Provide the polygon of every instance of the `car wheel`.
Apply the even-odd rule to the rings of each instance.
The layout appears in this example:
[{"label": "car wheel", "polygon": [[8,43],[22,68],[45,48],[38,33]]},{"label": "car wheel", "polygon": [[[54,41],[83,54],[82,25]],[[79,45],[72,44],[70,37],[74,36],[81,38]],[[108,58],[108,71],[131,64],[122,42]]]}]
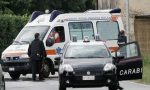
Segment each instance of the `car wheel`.
[{"label": "car wheel", "polygon": [[11,72],[9,73],[11,78],[14,80],[18,80],[21,74],[17,72]]},{"label": "car wheel", "polygon": [[5,90],[5,81],[3,76],[2,81],[0,81],[0,90]]},{"label": "car wheel", "polygon": [[43,71],[42,72],[44,77],[47,78],[49,77],[50,71],[49,65],[45,63],[42,68],[43,68]]}]

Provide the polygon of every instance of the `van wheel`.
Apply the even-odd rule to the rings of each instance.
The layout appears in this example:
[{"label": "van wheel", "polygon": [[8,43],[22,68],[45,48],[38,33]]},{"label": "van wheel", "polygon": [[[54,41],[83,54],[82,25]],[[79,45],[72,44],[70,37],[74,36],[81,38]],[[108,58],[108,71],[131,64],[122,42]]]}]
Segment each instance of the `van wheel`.
[{"label": "van wheel", "polygon": [[3,76],[2,81],[0,81],[0,90],[5,90],[5,81]]},{"label": "van wheel", "polygon": [[11,72],[9,73],[11,78],[13,79],[11,80],[18,80],[21,74],[17,72]]},{"label": "van wheel", "polygon": [[42,68],[43,68],[42,72],[44,77],[47,78],[49,77],[50,71],[49,65],[46,63],[45,63]]}]

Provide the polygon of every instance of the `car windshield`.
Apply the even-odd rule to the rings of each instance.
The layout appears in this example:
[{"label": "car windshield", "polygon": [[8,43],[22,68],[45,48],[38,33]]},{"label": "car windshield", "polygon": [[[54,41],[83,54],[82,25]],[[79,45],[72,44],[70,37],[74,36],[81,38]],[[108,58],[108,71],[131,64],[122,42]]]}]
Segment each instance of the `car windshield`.
[{"label": "car windshield", "polygon": [[67,50],[65,54],[65,58],[106,58],[110,57],[110,53],[109,53],[107,48],[103,45],[70,45],[67,49]]},{"label": "car windshield", "polygon": [[97,25],[98,33],[101,37],[102,39],[107,40],[113,40],[118,39],[118,37],[119,27],[117,22],[110,22],[106,21],[108,22],[104,21],[106,22],[97,22]]},{"label": "car windshield", "polygon": [[30,43],[33,39],[34,41],[34,35],[35,33],[39,33],[40,35],[40,40],[44,40],[43,39],[49,28],[49,26],[26,26],[28,27],[24,27],[21,31],[16,38],[14,42],[14,44],[21,43]]}]

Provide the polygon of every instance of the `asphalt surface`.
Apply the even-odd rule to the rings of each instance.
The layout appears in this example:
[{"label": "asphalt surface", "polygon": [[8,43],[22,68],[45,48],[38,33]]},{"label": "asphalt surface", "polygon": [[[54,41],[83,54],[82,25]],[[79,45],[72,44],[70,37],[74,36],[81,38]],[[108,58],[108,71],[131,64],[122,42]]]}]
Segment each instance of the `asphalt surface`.
[{"label": "asphalt surface", "polygon": [[[25,76],[21,76],[19,80],[15,81],[11,80],[10,76],[6,73],[4,74],[5,76],[6,86],[6,90],[58,90],[58,85],[59,87],[58,81],[58,77],[57,75],[51,76],[43,81],[32,81],[31,74],[29,74]],[[128,81],[121,81],[120,84],[124,89],[122,90],[150,90],[150,85],[147,85],[135,83]],[[108,90],[108,88],[106,87],[102,87],[98,88],[67,88],[67,90]]]}]

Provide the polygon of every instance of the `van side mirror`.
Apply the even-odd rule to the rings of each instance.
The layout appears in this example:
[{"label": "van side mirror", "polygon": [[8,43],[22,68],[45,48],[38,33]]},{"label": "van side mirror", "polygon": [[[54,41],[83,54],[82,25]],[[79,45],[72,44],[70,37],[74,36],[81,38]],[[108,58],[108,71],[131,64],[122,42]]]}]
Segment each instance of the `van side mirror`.
[{"label": "van side mirror", "polygon": [[46,46],[50,46],[49,47],[53,45],[54,43],[54,39],[50,38],[47,38],[46,42]]}]

